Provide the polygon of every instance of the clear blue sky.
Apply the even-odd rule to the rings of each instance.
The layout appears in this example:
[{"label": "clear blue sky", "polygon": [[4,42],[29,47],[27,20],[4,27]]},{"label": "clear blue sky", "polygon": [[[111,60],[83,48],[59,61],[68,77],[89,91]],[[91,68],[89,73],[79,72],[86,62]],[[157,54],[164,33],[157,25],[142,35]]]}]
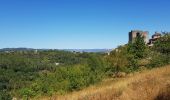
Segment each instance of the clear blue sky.
[{"label": "clear blue sky", "polygon": [[155,31],[170,31],[170,0],[0,0],[0,48],[13,47],[18,47],[41,48],[54,48],[58,49],[69,48],[87,48],[85,49],[94,48],[114,48],[119,45],[124,44],[128,42],[128,32],[133,29],[138,29],[148,31],[150,32],[150,36]]}]

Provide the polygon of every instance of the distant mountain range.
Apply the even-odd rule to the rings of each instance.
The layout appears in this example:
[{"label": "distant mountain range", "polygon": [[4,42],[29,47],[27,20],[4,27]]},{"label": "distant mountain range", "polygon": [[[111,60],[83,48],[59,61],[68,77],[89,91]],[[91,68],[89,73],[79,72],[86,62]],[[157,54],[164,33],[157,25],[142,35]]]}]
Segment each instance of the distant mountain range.
[{"label": "distant mountain range", "polygon": [[113,49],[62,49],[66,51],[77,52],[108,52],[112,50]]},{"label": "distant mountain range", "polygon": [[36,50],[41,51],[54,50],[61,50],[73,52],[108,52],[112,50],[113,49],[40,49],[26,48],[2,48],[4,49],[0,49],[0,52],[5,52],[9,51],[7,52],[14,51],[29,51]]},{"label": "distant mountain range", "polygon": [[4,49],[0,49],[1,52],[8,51],[26,51],[35,50],[31,48],[2,48]]}]

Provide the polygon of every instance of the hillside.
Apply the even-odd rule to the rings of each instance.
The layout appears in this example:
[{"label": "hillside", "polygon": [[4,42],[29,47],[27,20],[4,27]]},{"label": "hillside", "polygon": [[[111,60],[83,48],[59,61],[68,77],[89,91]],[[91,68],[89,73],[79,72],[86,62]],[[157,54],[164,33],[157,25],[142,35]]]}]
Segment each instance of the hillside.
[{"label": "hillside", "polygon": [[167,66],[158,68],[157,68],[150,70],[146,70],[139,73],[136,73],[128,75],[124,78],[112,79],[107,79],[100,83],[100,84],[93,86],[92,86],[81,91],[71,93],[67,95],[61,96],[53,96],[50,98],[44,98],[44,100],[52,99],[53,100],[169,100],[170,98],[170,65]]},{"label": "hillside", "polygon": [[170,64],[170,57],[169,46],[170,35],[166,34],[154,43],[153,47],[149,47],[145,45],[144,39],[140,35],[135,39],[134,43],[130,43],[126,45],[120,46],[115,49],[111,51],[109,55],[105,53],[72,52],[56,50],[45,50],[41,51],[37,50],[19,51],[14,51],[0,52],[0,100],[10,100],[14,98],[26,100],[42,98],[46,99],[59,100],[71,100],[85,100],[83,99],[92,100],[107,100],[114,99],[123,100],[127,99],[134,100],[139,100],[139,98],[143,100],[154,99],[159,95],[159,91],[166,91],[162,94],[170,93],[163,89],[166,88],[167,80],[170,79],[169,74],[170,71],[168,66],[158,69],[154,68],[164,66]]}]

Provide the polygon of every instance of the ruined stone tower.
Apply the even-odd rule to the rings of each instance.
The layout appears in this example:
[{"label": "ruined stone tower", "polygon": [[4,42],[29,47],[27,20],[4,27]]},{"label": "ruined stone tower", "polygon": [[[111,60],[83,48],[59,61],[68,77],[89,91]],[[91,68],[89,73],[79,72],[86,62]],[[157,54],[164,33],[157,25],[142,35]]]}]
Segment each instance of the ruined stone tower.
[{"label": "ruined stone tower", "polygon": [[129,32],[129,42],[132,42],[133,43],[135,39],[138,35],[142,35],[140,36],[144,37],[145,44],[147,44],[149,40],[148,37],[148,31],[144,31],[136,30],[131,30],[133,31]]}]

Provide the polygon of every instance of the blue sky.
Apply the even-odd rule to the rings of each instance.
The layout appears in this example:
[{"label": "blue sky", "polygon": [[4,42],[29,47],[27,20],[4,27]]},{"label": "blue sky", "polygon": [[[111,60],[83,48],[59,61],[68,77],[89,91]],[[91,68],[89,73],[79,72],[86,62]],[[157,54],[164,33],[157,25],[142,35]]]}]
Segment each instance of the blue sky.
[{"label": "blue sky", "polygon": [[170,31],[170,0],[0,0],[0,48],[15,47],[43,48],[61,49],[72,48],[86,49],[101,48],[114,48],[119,45],[124,44],[128,42],[128,32],[131,30],[136,29],[148,31],[151,36],[155,31]]}]

